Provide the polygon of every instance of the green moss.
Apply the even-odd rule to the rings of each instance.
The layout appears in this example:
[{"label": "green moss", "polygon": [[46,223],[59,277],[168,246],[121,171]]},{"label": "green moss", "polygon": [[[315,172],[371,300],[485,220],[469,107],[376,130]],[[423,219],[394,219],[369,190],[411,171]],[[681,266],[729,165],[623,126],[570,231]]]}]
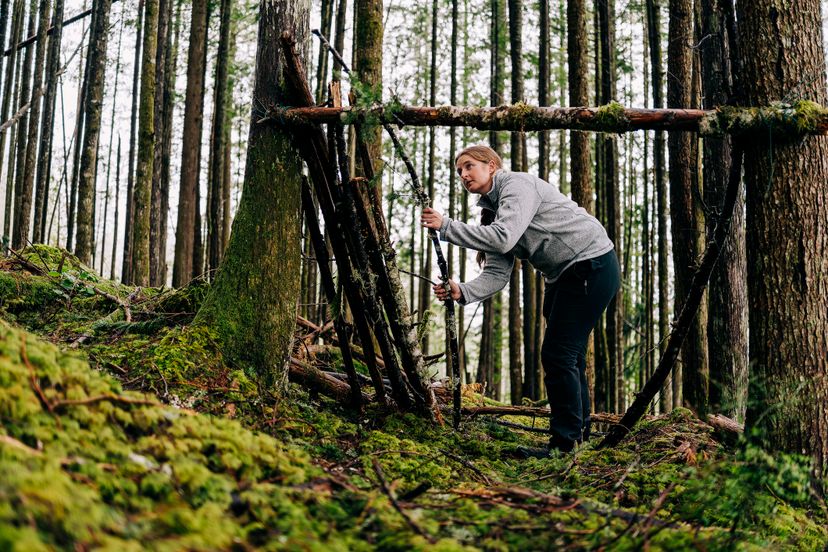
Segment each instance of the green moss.
[{"label": "green moss", "polygon": [[614,101],[599,107],[595,114],[595,121],[601,131],[608,132],[624,132],[628,130],[629,126],[629,122],[625,114],[625,108],[619,103]]}]

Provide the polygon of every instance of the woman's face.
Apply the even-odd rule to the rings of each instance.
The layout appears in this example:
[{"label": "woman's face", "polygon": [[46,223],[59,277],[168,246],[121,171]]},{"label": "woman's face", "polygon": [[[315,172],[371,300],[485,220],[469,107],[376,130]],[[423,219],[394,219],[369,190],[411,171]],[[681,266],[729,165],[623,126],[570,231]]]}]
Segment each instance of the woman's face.
[{"label": "woman's face", "polygon": [[492,177],[497,168],[493,161],[488,162],[479,161],[468,155],[463,155],[457,160],[456,167],[459,176],[465,188],[470,192],[480,194],[488,193],[492,187]]}]

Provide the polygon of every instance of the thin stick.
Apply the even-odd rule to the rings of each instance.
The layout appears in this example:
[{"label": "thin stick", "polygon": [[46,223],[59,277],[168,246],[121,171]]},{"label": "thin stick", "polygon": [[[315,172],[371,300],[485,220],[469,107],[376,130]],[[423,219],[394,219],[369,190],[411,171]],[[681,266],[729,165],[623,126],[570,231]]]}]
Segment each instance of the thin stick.
[{"label": "thin stick", "polygon": [[387,496],[394,507],[412,529],[416,533],[427,539],[430,543],[434,544],[435,540],[420,527],[408,514],[400,505],[389,486],[383,471],[377,458],[373,456],[372,461],[374,470],[379,480],[381,489]]}]

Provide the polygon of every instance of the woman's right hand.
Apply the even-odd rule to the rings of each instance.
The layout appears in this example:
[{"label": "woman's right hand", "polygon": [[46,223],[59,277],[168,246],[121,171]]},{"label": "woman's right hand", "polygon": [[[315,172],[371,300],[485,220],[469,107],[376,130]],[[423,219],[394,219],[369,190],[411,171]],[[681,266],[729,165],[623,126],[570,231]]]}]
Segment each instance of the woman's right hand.
[{"label": "woman's right hand", "polygon": [[[433,289],[437,298],[443,301],[448,300],[449,294],[446,289],[445,284],[441,283],[433,285]],[[458,301],[461,297],[461,292],[458,284],[449,278],[448,282],[451,292],[451,297],[454,301]]]}]

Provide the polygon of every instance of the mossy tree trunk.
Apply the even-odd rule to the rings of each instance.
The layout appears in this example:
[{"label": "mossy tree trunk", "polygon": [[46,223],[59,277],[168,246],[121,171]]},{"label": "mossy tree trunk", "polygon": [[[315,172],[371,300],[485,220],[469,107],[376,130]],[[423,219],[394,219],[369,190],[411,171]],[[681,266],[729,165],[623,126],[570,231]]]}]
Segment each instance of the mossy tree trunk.
[{"label": "mossy tree trunk", "polygon": [[140,286],[148,286],[150,281],[150,216],[154,155],[155,129],[154,112],[155,90],[156,86],[155,73],[159,11],[159,0],[146,0],[144,25],[139,117],[137,163],[133,197],[134,211],[132,231],[132,242],[131,283]]},{"label": "mossy tree trunk", "polygon": [[174,261],[173,268],[173,286],[180,287],[187,283],[193,274],[193,267],[195,236],[195,222],[198,205],[196,201],[200,160],[203,113],[204,85],[204,62],[207,37],[207,0],[195,0],[192,5],[192,18],[190,27],[183,129],[182,159]]},{"label": "mossy tree trunk", "polygon": [[[670,208],[675,284],[675,312],[680,312],[689,290],[704,238],[704,229],[699,205],[694,193],[697,186],[697,167],[698,137],[688,132],[673,132],[668,136],[670,195]],[[668,107],[689,107],[692,100],[692,76],[694,28],[693,0],[670,0],[667,97]],[[674,406],[681,406],[682,402],[702,416],[707,412],[708,373],[706,335],[706,308],[703,302],[682,349],[681,360],[674,373]]]},{"label": "mossy tree trunk", "polygon": [[[381,100],[382,96],[382,58],[383,36],[383,0],[356,0],[354,7],[355,11],[355,40],[358,47],[354,53],[354,68],[359,81],[370,89],[373,96]],[[380,175],[381,171],[380,161],[382,141],[381,142],[382,130],[380,126],[363,127],[364,138],[374,165],[375,174]],[[362,175],[361,165],[357,163],[354,167],[358,175]],[[381,188],[381,178],[375,184]]]},{"label": "mossy tree trunk", "polygon": [[[824,476],[828,460],[828,316],[825,306],[828,283],[826,229],[828,225],[828,137],[806,137],[795,141],[771,140],[765,133],[746,148],[745,175],[747,194],[747,264],[748,270],[750,394],[746,426],[758,429],[766,444],[775,449],[813,455],[819,474]],[[778,0],[755,0],[736,3],[744,71],[742,80],[748,105],[765,105],[785,97],[794,89],[799,96],[823,104],[827,101],[820,3],[816,0],[801,0],[795,4]]]},{"label": "mossy tree trunk", "polygon": [[80,176],[78,188],[76,254],[83,263],[90,264],[93,255],[94,243],[95,201],[98,145],[101,126],[109,28],[109,16],[112,0],[100,0],[95,3],[94,26],[90,35],[88,73],[86,77],[88,85],[84,108],[85,129],[81,155]]},{"label": "mossy tree trunk", "polygon": [[[254,367],[262,387],[266,389],[287,379],[286,361],[289,353],[295,321],[299,288],[300,249],[301,159],[288,134],[272,125],[257,124],[255,115],[250,126],[244,186],[228,246],[213,286],[194,322],[215,327],[225,356],[232,361]],[[310,1],[262,0],[260,6],[259,33],[253,106],[285,103],[286,92],[282,75],[284,62],[278,38],[283,31],[292,31],[297,43],[304,44],[309,34]]]},{"label": "mossy tree trunk", "polygon": [[[744,200],[741,194],[732,217],[730,235],[711,277],[709,291],[709,308],[707,325],[710,381],[709,386],[710,412],[723,414],[737,420],[743,420],[748,370],[746,261],[744,215]],[[704,90],[705,110],[729,103],[732,84],[730,61],[729,35],[726,24],[726,5],[731,0],[702,0],[702,36],[710,37],[701,46],[702,79]],[[703,178],[705,203],[709,209],[717,209],[722,203],[727,183],[732,147],[730,138],[705,137],[703,144]],[[716,217],[707,215],[707,238],[713,236],[717,222]]]}]

